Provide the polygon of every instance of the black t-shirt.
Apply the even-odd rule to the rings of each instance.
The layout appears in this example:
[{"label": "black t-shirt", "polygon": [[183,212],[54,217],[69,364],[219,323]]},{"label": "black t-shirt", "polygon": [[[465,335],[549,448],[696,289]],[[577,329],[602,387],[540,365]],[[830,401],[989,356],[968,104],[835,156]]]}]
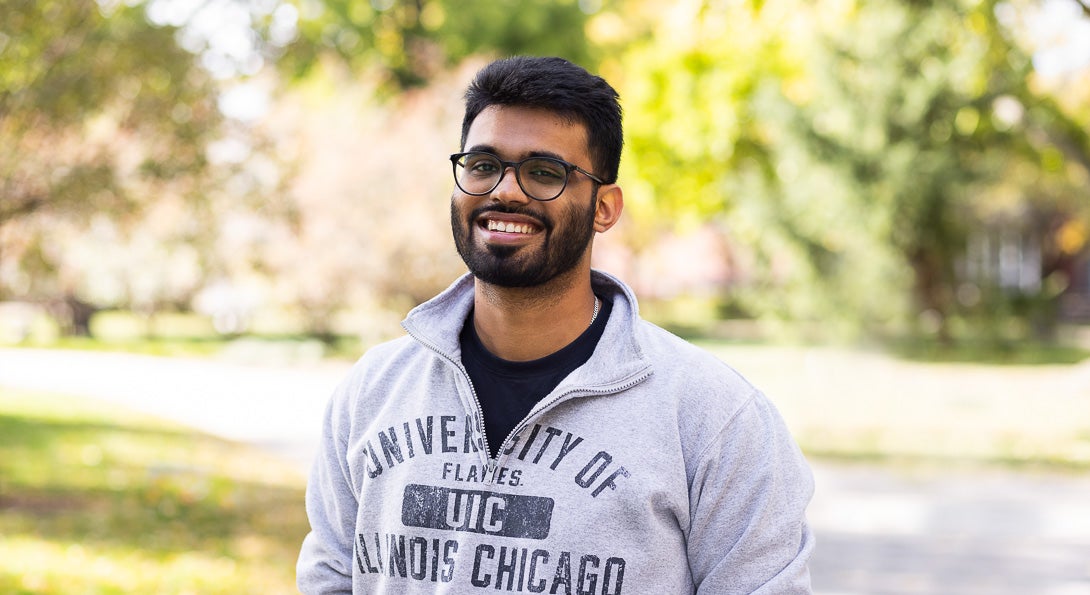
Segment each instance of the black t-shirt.
[{"label": "black t-shirt", "polygon": [[494,458],[500,445],[515,426],[523,420],[536,403],[550,392],[569,374],[589,359],[604,331],[612,306],[610,301],[602,299],[599,314],[588,328],[572,342],[558,351],[539,359],[525,362],[508,361],[495,356],[485,348],[475,330],[471,312],[460,335],[462,361],[473,383],[482,411],[490,455]]}]

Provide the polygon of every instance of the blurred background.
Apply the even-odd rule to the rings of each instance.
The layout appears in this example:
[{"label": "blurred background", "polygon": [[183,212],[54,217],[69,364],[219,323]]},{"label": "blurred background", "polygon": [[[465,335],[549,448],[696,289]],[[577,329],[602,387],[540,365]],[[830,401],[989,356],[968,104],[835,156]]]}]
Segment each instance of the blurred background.
[{"label": "blurred background", "polygon": [[812,569],[817,593],[1090,593],[1090,347],[1090,4],[1082,0],[815,0],[490,0],[0,0],[0,591],[18,593],[292,593],[295,555],[306,526],[302,503],[305,472],[325,399],[341,374],[371,344],[398,335],[401,317],[464,272],[449,233],[450,154],[458,149],[464,85],[487,60],[511,54],[561,55],[601,74],[619,90],[625,112],[625,218],[595,243],[595,263],[634,286],[645,317],[714,351],[773,396],[819,476],[812,517],[821,543]]}]

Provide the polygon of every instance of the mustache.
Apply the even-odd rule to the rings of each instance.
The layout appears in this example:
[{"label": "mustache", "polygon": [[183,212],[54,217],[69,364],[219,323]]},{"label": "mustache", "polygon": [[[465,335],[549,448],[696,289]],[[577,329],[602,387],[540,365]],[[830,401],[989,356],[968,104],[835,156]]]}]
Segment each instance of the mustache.
[{"label": "mustache", "polygon": [[526,207],[518,206],[512,206],[501,204],[494,204],[477,208],[471,212],[469,217],[470,223],[488,214],[506,214],[524,216],[532,219],[538,223],[544,230],[551,231],[553,227],[552,221],[547,217]]}]

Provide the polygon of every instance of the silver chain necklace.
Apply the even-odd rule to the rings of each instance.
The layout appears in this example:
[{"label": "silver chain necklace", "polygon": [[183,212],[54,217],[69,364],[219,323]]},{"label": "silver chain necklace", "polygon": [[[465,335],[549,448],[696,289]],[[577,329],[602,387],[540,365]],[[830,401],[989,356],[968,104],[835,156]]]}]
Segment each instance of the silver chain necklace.
[{"label": "silver chain necklace", "polygon": [[599,298],[595,295],[595,301],[591,319],[590,320],[590,324],[594,323],[599,313],[600,306],[600,302]]}]

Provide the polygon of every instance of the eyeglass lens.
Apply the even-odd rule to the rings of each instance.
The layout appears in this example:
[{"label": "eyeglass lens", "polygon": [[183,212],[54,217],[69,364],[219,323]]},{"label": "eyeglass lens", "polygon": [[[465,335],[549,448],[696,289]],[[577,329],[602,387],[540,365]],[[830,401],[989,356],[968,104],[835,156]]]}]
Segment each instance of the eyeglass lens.
[{"label": "eyeglass lens", "polygon": [[[538,200],[550,200],[557,197],[564,190],[569,173],[563,162],[549,158],[531,158],[519,163],[515,171],[517,180],[520,186],[527,195]],[[470,153],[455,162],[455,174],[458,185],[465,193],[478,195],[487,194],[497,187],[506,168],[502,162],[494,156],[486,153]]]}]

